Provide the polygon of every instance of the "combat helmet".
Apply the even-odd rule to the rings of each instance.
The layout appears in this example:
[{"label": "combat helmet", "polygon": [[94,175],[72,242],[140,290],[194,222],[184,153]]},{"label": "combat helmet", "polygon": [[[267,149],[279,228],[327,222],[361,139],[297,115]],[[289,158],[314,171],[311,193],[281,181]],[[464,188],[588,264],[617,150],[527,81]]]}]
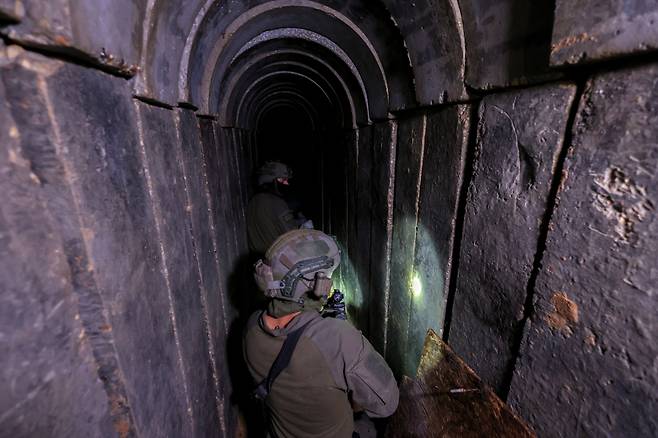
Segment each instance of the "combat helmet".
[{"label": "combat helmet", "polygon": [[273,183],[277,178],[292,178],[292,169],[287,165],[281,162],[277,161],[268,161],[263,164],[259,169],[257,173],[258,185]]},{"label": "combat helmet", "polygon": [[259,260],[255,267],[255,279],[260,289],[265,292],[266,296],[283,300],[303,303],[303,297],[305,293],[311,291],[318,297],[326,296],[331,290],[331,275],[340,263],[340,250],[334,238],[318,230],[308,229],[299,229],[290,231],[281,236],[274,242],[265,255],[265,260]]}]

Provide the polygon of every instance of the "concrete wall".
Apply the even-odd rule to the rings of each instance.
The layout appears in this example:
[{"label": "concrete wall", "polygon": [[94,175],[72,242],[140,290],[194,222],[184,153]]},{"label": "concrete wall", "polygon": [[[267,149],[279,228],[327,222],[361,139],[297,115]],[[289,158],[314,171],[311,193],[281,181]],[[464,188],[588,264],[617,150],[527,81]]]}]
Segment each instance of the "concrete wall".
[{"label": "concrete wall", "polygon": [[232,420],[228,408],[231,392],[227,369],[226,344],[234,311],[229,302],[229,277],[245,246],[237,220],[245,201],[238,197],[229,209],[209,181],[217,181],[221,166],[229,176],[220,193],[238,188],[240,175],[234,176],[234,151],[214,140],[202,142],[199,119],[187,110],[157,107],[133,99],[127,81],[93,70],[41,57],[14,47],[2,47],[2,189],[10,202],[2,204],[3,268],[2,322],[3,391],[0,423],[3,436],[222,436]]},{"label": "concrete wall", "polygon": [[[364,266],[358,242],[349,260],[357,265],[359,286],[367,285],[370,309],[363,324],[363,311],[354,318],[399,375],[414,375],[426,329],[435,328],[488,384],[543,436],[605,435],[626,436],[652,436],[657,426],[649,411],[657,406],[655,361],[657,357],[649,332],[655,331],[656,234],[653,219],[656,205],[655,120],[655,56],[644,54],[656,39],[642,24],[657,10],[625,2],[600,6],[623,38],[575,36],[585,22],[575,22],[571,7],[558,2],[554,24],[516,30],[515,44],[523,45],[522,50],[484,38],[471,48],[472,67],[465,79],[470,96],[469,105],[459,105],[463,97],[442,93],[443,105],[395,113],[393,121],[359,130],[356,196],[370,190],[371,204],[355,213],[356,239],[371,240],[370,265]],[[391,1],[391,11],[405,17],[401,27],[411,53],[422,48],[419,24],[430,27],[431,9],[418,8],[416,16]],[[518,9],[461,3],[464,17],[476,10],[508,22],[520,20]],[[449,87],[443,78],[417,89],[417,97]],[[557,62],[565,45],[593,54]],[[550,69],[550,65],[566,62],[582,65],[569,70]],[[411,58],[418,78],[425,74],[429,61],[418,64]],[[475,20],[466,26],[467,44],[475,22],[483,29],[493,25]],[[485,63],[472,52],[478,50],[497,55]],[[633,62],[623,62],[619,55],[643,54]],[[450,61],[455,55],[444,52],[435,62]],[[521,60],[504,67],[505,57]],[[619,61],[597,64],[593,61],[615,59]],[[631,22],[641,27],[634,31],[628,27]]]}]

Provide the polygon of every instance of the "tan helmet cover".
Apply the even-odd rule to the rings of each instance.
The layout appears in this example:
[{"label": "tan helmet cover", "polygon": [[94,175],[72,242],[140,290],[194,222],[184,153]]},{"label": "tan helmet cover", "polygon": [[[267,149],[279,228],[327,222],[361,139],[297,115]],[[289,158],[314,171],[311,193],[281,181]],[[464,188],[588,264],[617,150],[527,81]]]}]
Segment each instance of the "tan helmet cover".
[{"label": "tan helmet cover", "polygon": [[273,182],[276,178],[292,178],[292,172],[291,168],[287,165],[283,163],[276,161],[268,161],[261,166],[258,171],[258,184],[260,185],[269,183]]},{"label": "tan helmet cover", "polygon": [[275,241],[267,252],[265,261],[259,261],[255,268],[255,278],[258,285],[269,297],[292,301],[300,301],[304,293],[312,291],[319,296],[328,294],[331,288],[331,275],[340,263],[340,251],[336,242],[333,238],[318,230],[308,229],[290,230]]}]

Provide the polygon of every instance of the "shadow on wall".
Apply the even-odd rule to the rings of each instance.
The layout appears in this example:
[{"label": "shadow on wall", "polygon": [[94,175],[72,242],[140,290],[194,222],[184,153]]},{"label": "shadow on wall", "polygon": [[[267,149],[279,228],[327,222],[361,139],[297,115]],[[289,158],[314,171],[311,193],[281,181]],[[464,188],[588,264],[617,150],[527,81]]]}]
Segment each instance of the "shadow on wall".
[{"label": "shadow on wall", "polygon": [[509,2],[508,7],[512,10],[509,14],[510,20],[509,35],[510,41],[504,43],[510,45],[514,56],[510,56],[508,66],[508,76],[514,80],[528,82],[528,78],[555,74],[548,71],[555,6],[555,0],[543,0],[534,2],[521,1]]},{"label": "shadow on wall", "polygon": [[[230,401],[232,405],[238,407],[239,422],[236,430],[245,433],[250,437],[260,437],[264,436],[265,427],[259,402],[253,399],[250,394],[254,384],[244,359],[242,341],[245,328],[251,314],[264,308],[266,303],[264,295],[259,291],[253,279],[253,259],[251,255],[246,254],[239,257],[233,266],[228,279],[228,295],[235,317],[232,321],[227,336],[227,357],[229,376],[231,383],[231,392]],[[243,420],[245,424],[240,424]],[[243,426],[247,430],[242,430]]]}]

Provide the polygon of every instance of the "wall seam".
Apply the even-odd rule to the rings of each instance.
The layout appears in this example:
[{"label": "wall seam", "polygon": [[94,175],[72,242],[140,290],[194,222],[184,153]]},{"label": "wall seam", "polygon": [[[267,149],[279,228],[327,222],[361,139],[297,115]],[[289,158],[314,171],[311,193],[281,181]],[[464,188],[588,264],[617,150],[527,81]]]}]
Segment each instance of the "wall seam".
[{"label": "wall seam", "polygon": [[412,287],[411,283],[415,275],[416,250],[418,234],[420,213],[422,181],[424,164],[425,145],[426,141],[427,119],[427,115],[422,113],[421,143],[421,147],[419,161],[419,165],[416,185],[415,208],[414,206],[415,216],[414,236],[412,241],[411,258],[411,277],[407,279],[407,287],[406,291],[408,296],[408,303],[407,322],[405,326],[406,332],[404,338],[409,346],[409,337],[411,320],[411,316],[413,308],[413,295],[409,293]]},{"label": "wall seam", "polygon": [[469,129],[464,161],[465,162],[461,184],[459,191],[455,224],[450,273],[448,277],[448,293],[446,304],[442,338],[445,342],[449,342],[449,336],[452,319],[452,313],[455,296],[457,292],[457,282],[459,271],[461,248],[465,218],[465,212],[470,188],[476,160],[476,154],[478,137],[478,133],[482,128],[479,113],[479,104],[473,104],[470,108]]},{"label": "wall seam", "polygon": [[[208,206],[210,212],[209,217],[210,228],[212,233],[212,239],[214,258],[219,278],[221,278],[221,264],[218,255],[219,248],[216,239],[216,230],[214,218],[212,212],[214,211],[212,207],[213,205],[212,197],[210,196],[208,176],[206,170],[207,166],[206,162],[207,158],[202,148],[201,147],[202,167],[202,174],[204,182],[205,193]],[[222,307],[223,323],[225,333],[228,333],[227,315],[225,310],[224,295],[220,293]],[[212,131],[214,137],[217,137],[213,127]],[[201,136],[200,128],[197,122],[199,135]],[[218,139],[215,138],[215,144]],[[198,139],[202,142],[201,138]]]},{"label": "wall seam", "polygon": [[390,302],[390,281],[391,267],[392,245],[394,214],[395,184],[397,141],[397,122],[393,120],[388,122],[391,127],[391,136],[389,146],[389,182],[387,190],[387,212],[386,231],[385,264],[384,295],[384,300],[385,304],[384,308],[383,343],[383,356],[386,357],[387,346],[388,342],[388,325]]},{"label": "wall seam", "polygon": [[542,266],[542,262],[552,219],[558,204],[558,197],[560,189],[566,178],[564,168],[568,154],[572,148],[575,123],[578,113],[580,102],[585,90],[584,82],[578,81],[570,106],[567,122],[562,136],[563,140],[558,153],[546,205],[540,226],[536,252],[533,259],[533,264],[526,288],[526,295],[523,307],[523,316],[515,331],[511,352],[512,359],[503,377],[501,398],[506,401],[510,392],[514,373],[518,360],[526,326],[529,319],[533,318],[534,308],[535,285]]}]

